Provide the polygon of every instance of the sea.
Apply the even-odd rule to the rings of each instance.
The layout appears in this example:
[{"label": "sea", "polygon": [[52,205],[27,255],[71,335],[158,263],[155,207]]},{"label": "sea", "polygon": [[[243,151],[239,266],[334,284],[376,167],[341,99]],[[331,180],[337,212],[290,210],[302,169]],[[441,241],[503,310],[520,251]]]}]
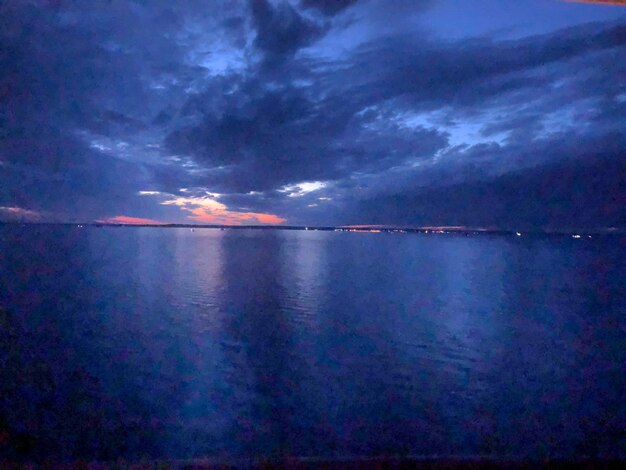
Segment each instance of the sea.
[{"label": "sea", "polygon": [[231,459],[341,459],[378,457],[531,459],[626,458],[626,240],[619,236],[563,236],[487,234],[361,233],[318,231],[73,226],[0,224],[0,461],[120,461],[211,459],[214,463]]}]

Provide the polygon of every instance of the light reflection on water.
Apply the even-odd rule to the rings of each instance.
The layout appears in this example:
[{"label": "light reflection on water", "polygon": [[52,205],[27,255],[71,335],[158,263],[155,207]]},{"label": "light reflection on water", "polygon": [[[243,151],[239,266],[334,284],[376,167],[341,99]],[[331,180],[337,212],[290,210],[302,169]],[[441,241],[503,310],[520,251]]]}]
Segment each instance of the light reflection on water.
[{"label": "light reflection on water", "polygon": [[[12,435],[30,436],[30,456],[113,458],[218,456],[465,455],[531,456],[592,454],[623,455],[625,417],[623,404],[625,254],[615,239],[578,242],[560,239],[373,234],[302,231],[233,231],[135,228],[0,227],[0,305],[6,306],[15,335],[3,334],[2,408],[0,424]],[[9,446],[1,452],[16,454]]]}]

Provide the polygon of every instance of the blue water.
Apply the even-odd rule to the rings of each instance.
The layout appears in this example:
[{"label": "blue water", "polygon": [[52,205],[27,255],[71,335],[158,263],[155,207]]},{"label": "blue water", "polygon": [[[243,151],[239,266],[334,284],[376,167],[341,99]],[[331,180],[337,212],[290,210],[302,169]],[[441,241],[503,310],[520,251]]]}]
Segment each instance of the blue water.
[{"label": "blue water", "polygon": [[148,458],[321,456],[326,458],[391,455],[533,457],[626,456],[625,366],[626,362],[626,246],[620,237],[586,239],[523,237],[195,229],[31,227],[0,226],[0,342],[0,457],[12,459],[131,459]]}]

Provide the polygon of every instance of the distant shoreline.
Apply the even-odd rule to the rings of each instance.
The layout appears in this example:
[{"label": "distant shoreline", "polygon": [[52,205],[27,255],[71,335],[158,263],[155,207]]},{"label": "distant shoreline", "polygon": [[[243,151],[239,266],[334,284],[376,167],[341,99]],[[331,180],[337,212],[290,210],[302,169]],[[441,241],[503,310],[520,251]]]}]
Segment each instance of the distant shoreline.
[{"label": "distant shoreline", "polygon": [[450,226],[420,226],[416,227],[398,226],[368,225],[320,226],[257,225],[222,225],[216,224],[212,225],[192,224],[136,224],[86,223],[26,222],[0,221],[0,225],[45,226],[64,226],[82,228],[87,227],[144,228],[187,228],[191,229],[258,230],[288,230],[348,232],[373,233],[410,233],[433,234],[456,234],[475,235],[486,234],[497,235],[530,236],[544,235],[549,236],[569,236],[580,238],[591,236],[622,235],[626,234],[626,228],[589,228],[552,230],[540,229],[496,229]]}]

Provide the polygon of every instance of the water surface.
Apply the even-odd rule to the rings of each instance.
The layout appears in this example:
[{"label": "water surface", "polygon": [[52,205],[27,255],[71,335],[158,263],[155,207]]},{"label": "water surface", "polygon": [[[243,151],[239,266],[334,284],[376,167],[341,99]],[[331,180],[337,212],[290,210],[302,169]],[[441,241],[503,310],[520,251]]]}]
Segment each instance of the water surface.
[{"label": "water surface", "polygon": [[0,456],[12,458],[111,459],[216,457],[343,456],[418,455],[525,457],[626,456],[624,365],[626,361],[626,251],[620,238],[569,239],[564,238],[235,230],[30,226],[0,225],[0,305],[7,309],[0,319],[0,432],[4,432]]}]

